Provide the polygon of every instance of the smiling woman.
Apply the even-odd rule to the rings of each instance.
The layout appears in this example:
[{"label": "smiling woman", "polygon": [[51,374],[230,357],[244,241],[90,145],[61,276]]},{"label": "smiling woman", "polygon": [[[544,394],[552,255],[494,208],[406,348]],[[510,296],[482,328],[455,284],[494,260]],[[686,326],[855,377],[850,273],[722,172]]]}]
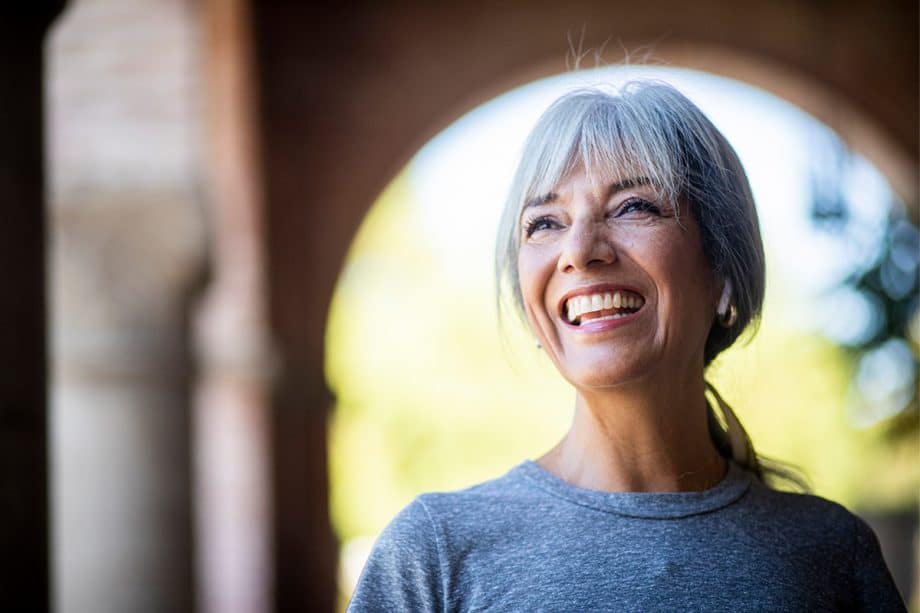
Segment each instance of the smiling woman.
[{"label": "smiling woman", "polygon": [[709,388],[722,420],[707,399],[706,366],[759,316],[764,294],[764,255],[751,190],[733,148],[704,115],[678,91],[661,83],[636,81],[615,92],[578,91],[562,97],[545,112],[528,138],[506,205],[496,253],[499,291],[511,291],[517,307],[557,370],[576,390],[574,418],[564,439],[535,461],[525,460],[501,477],[463,490],[420,495],[394,518],[374,545],[350,605],[350,610],[734,610],[904,610],[871,528],[844,507],[816,496],[773,490],[775,477],[789,476],[776,466],[764,468],[734,412]]},{"label": "smiling woman", "polygon": [[[688,99],[669,86],[652,82],[627,83],[618,97],[596,90],[575,91],[556,102],[540,119],[529,140],[500,226],[497,277],[500,297],[503,278],[510,283],[517,308],[522,311],[560,373],[576,387],[635,387],[635,383],[668,380],[669,385],[654,385],[658,406],[679,407],[678,399],[696,398],[696,410],[678,410],[685,419],[695,415],[668,452],[683,448],[691,461],[705,462],[709,429],[724,448],[735,442],[737,461],[762,478],[760,466],[741,425],[726,405],[724,422],[734,428],[724,433],[717,428],[715,416],[705,403],[703,369],[759,315],[764,293],[764,256],[751,191],[738,158],[723,136]],[[630,293],[642,306],[631,314],[603,313],[621,318],[574,322],[563,316],[570,296],[578,298],[577,310],[587,306],[588,296],[602,308],[606,289]],[[685,468],[683,487],[692,487],[694,480],[712,483],[721,466],[710,454],[707,467]],[[630,419],[636,414],[655,415],[655,410],[636,408],[630,412],[602,412]],[[679,483],[645,485],[650,488],[683,489]],[[714,316],[721,301],[726,315],[717,326]],[[607,420],[610,430],[623,434],[626,424],[615,425]],[[652,401],[647,391],[628,395]],[[775,475],[789,478],[792,474],[775,467]],[[626,487],[642,489],[642,484],[632,483]],[[524,201],[523,212],[515,203]]]},{"label": "smiling woman", "polygon": [[[531,326],[561,373],[576,386],[622,385],[638,376],[650,376],[655,368],[674,368],[664,350],[683,353],[682,363],[702,352],[705,324],[710,322],[713,309],[708,304],[718,299],[715,280],[703,257],[696,225],[690,218],[679,224],[676,207],[665,201],[650,184],[614,191],[579,168],[559,185],[559,197],[540,207],[535,220],[524,218],[518,268],[525,311]],[[667,348],[660,345],[666,340],[672,345]]]}]

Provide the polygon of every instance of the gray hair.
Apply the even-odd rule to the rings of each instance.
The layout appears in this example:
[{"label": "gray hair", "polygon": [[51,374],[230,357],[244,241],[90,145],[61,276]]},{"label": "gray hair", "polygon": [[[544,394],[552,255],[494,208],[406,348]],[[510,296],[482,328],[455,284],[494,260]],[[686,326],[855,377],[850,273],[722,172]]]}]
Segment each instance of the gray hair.
[{"label": "gray hair", "polygon": [[[516,313],[523,318],[524,309],[518,274],[518,253],[520,246],[519,217],[526,201],[551,191],[580,165],[589,176],[650,178],[666,200],[675,204],[685,201],[700,230],[702,249],[710,265],[721,278],[731,282],[738,317],[730,328],[717,324],[715,317],[705,344],[704,362],[707,366],[751,324],[759,321],[765,289],[765,260],[756,211],[748,180],[736,153],[727,140],[694,103],[670,85],[652,80],[632,81],[610,92],[597,88],[574,90],[555,101],[541,116],[526,141],[501,219],[496,248],[496,286],[500,317],[506,291],[510,290]],[[711,433],[718,449],[761,477],[761,468],[746,433],[727,405],[719,399],[726,428],[719,427],[710,408]]]},{"label": "gray hair", "polygon": [[510,288],[518,314],[524,311],[517,270],[517,256],[520,245],[519,216],[526,201],[551,191],[580,164],[591,175],[648,177],[658,186],[664,198],[676,204],[683,196],[700,228],[703,252],[715,272],[732,283],[737,320],[730,328],[712,325],[703,356],[707,365],[723,350],[732,344],[750,323],[757,321],[763,301],[765,281],[764,255],[754,203],[747,177],[733,148],[697,106],[670,85],[653,81],[630,81],[614,94],[598,89],[579,89],[561,97],[544,112],[526,141],[500,223],[496,254],[496,279],[500,305],[504,291]]}]

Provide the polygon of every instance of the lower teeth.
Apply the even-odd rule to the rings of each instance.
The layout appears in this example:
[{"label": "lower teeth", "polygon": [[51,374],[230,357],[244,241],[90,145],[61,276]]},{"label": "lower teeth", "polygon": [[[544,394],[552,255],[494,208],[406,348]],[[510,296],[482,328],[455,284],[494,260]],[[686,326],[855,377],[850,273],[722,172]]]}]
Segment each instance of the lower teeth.
[{"label": "lower teeth", "polygon": [[584,323],[591,322],[610,320],[621,318],[636,312],[633,310],[623,312],[596,318],[591,319],[584,321],[579,320],[576,325],[580,325]]}]

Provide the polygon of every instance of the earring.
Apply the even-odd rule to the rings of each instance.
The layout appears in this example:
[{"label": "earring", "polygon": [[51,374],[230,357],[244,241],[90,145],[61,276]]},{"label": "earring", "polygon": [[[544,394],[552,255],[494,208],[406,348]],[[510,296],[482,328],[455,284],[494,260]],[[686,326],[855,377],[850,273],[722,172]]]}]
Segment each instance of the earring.
[{"label": "earring", "polygon": [[535,345],[538,350],[542,348],[542,346],[539,340],[535,338],[534,340],[535,344]]},{"label": "earring", "polygon": [[726,279],[717,309],[717,313],[719,317],[719,322],[724,328],[729,328],[734,325],[737,320],[738,314],[736,306],[731,302],[732,284],[730,279]]},{"label": "earring", "polygon": [[722,313],[719,317],[719,324],[726,328],[730,328],[736,323],[738,316],[738,312],[736,307],[734,304],[730,304],[728,308],[726,313]]}]

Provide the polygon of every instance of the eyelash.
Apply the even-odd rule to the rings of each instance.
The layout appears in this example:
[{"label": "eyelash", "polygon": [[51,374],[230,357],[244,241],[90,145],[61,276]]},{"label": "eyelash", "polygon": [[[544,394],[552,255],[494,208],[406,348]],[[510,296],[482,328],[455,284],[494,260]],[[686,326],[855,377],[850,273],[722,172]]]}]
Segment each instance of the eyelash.
[{"label": "eyelash", "polygon": [[661,209],[653,203],[639,198],[632,198],[623,203],[617,210],[615,217],[619,217],[633,210],[652,213],[657,215],[661,215]]},{"label": "eyelash", "polygon": [[[637,198],[633,198],[626,201],[617,208],[614,217],[620,217],[632,211],[647,212],[657,215],[661,215],[661,209],[655,204],[645,200]],[[525,222],[525,233],[527,238],[531,237],[537,230],[544,229],[539,227],[542,223],[549,225],[556,224],[555,220],[548,216],[541,216]]]},{"label": "eyelash", "polygon": [[526,237],[530,237],[539,229],[539,225],[544,223],[548,225],[556,223],[550,217],[546,216],[541,216],[527,221],[525,225],[526,231],[525,229]]}]

